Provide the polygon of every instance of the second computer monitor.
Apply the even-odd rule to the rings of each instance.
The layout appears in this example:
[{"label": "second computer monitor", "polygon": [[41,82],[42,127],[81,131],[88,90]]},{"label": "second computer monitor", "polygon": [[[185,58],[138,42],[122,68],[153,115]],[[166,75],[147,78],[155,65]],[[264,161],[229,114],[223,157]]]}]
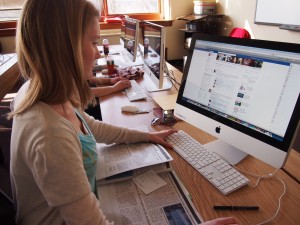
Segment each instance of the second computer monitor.
[{"label": "second computer monitor", "polygon": [[131,61],[135,62],[137,57],[138,51],[139,28],[139,21],[135,19],[127,17],[126,17],[122,19],[121,30],[121,40],[120,38],[121,43],[124,47],[124,51],[126,55]]},{"label": "second computer monitor", "polygon": [[144,66],[146,74],[148,75],[147,88],[148,91],[158,91],[163,90],[170,89],[172,86],[171,82],[163,75],[166,70],[165,57],[165,36],[166,36],[164,27],[144,20],[143,25],[143,43],[141,49],[143,51],[144,59]]}]

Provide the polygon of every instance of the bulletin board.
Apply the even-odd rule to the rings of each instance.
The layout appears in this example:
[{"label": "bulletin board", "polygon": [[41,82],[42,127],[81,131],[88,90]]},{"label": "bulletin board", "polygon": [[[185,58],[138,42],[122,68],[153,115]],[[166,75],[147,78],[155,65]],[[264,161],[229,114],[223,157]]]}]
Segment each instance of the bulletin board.
[{"label": "bulletin board", "polygon": [[255,16],[255,20],[254,22],[258,24],[281,25],[291,25],[300,26],[300,0],[257,0]]}]

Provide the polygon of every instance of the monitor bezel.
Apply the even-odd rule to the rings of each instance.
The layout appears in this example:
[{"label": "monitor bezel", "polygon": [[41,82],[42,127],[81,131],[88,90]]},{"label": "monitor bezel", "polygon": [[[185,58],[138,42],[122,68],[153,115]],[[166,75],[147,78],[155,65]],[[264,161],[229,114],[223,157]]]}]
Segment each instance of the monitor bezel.
[{"label": "monitor bezel", "polygon": [[298,44],[278,42],[262,40],[247,39],[233,38],[224,36],[220,36],[199,34],[194,34],[192,39],[191,46],[189,50],[186,64],[184,69],[182,81],[176,102],[176,106],[177,105],[187,108],[206,117],[237,131],[260,141],[268,145],[270,145],[287,153],[290,149],[296,134],[299,125],[300,109],[300,100],[299,95],[287,129],[286,133],[282,142],[256,131],[239,124],[201,108],[195,107],[194,105],[183,100],[182,97],[189,70],[194,48],[195,46],[196,40],[202,40],[206,41],[219,42],[229,44],[233,44],[245,46],[262,48],[274,50],[286,51],[296,53],[300,53],[300,45]]}]

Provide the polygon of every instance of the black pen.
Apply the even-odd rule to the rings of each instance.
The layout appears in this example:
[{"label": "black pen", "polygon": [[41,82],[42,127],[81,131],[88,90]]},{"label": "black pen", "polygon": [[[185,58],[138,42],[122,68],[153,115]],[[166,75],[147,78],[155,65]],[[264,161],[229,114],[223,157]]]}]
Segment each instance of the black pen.
[{"label": "black pen", "polygon": [[259,207],[257,206],[214,206],[212,207],[216,210],[259,210]]}]

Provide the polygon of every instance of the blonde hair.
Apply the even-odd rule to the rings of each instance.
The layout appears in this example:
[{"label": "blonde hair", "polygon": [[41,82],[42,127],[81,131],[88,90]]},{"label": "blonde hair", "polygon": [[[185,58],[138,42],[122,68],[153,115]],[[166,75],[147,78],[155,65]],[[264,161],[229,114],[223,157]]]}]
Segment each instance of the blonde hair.
[{"label": "blonde hair", "polygon": [[93,97],[83,72],[82,43],[83,36],[92,23],[95,17],[99,18],[99,10],[91,3],[85,0],[27,0],[23,8],[18,24],[16,42],[16,47],[19,66],[22,74],[25,78],[30,80],[30,85],[27,93],[23,101],[20,105],[11,115],[22,113],[39,100],[48,104],[61,104],[70,100],[74,107],[80,107],[84,108]]}]

